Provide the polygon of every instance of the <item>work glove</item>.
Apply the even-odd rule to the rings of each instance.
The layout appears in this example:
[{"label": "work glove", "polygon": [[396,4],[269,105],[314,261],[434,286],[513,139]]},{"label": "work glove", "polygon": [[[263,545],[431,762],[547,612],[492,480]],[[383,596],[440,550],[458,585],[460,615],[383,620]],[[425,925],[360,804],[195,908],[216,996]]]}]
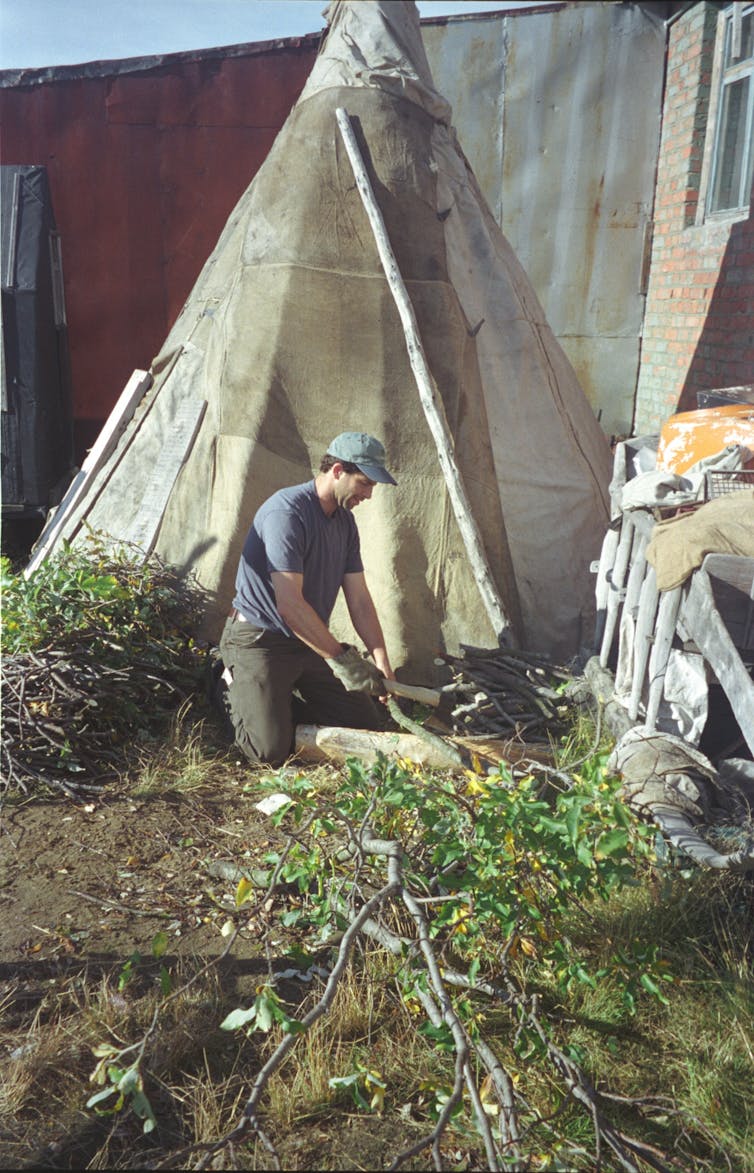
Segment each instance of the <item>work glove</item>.
[{"label": "work glove", "polygon": [[326,661],[337,678],[348,691],[361,691],[380,696],[384,691],[383,679],[376,666],[359,653],[357,649],[348,645],[337,657],[330,658]]}]

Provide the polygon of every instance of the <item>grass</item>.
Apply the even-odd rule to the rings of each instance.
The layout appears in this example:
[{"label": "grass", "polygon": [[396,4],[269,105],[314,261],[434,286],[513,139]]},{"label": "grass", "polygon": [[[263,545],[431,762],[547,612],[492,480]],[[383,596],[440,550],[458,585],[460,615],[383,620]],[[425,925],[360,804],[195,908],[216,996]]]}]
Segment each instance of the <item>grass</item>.
[{"label": "grass", "polygon": [[[595,1085],[615,1096],[612,1115],[626,1131],[675,1154],[685,1170],[754,1172],[754,1002],[751,986],[752,881],[748,878],[648,865],[636,884],[603,901],[577,903],[563,931],[595,971],[617,952],[646,951],[651,974],[673,976],[661,985],[666,1002],[638,996],[632,1013],[620,982],[576,983],[565,997],[547,970],[536,971],[538,997],[551,1019],[557,1045],[573,1048]],[[172,962],[171,990],[145,1055],[148,1091],[160,1126],[146,1137],[131,1113],[97,1117],[83,1107],[92,1090],[93,1048],[107,1038],[129,1046],[148,1029],[161,997],[149,966],[120,991],[117,965],[102,975],[83,972],[40,982],[31,995],[20,979],[6,997],[0,1040],[7,1058],[0,1068],[0,1106],[6,1167],[41,1167],[134,1168],[156,1163],[186,1145],[213,1141],[230,1129],[261,1065],[282,1036],[221,1032],[218,1024],[240,999],[224,970],[212,967],[183,988],[201,970],[201,957]],[[395,980],[401,961],[366,945],[342,980],[331,1011],[302,1036],[288,1060],[270,1081],[264,1101],[264,1124],[288,1168],[374,1168],[430,1130],[443,1093],[452,1083],[452,1059],[417,1029],[423,1018],[400,998]],[[140,769],[122,782],[130,797],[156,801],[216,794],[223,785],[250,803],[266,771],[250,771],[217,745],[212,727],[183,710],[166,740],[139,745]],[[532,1133],[527,1169],[570,1168],[581,1145],[583,1170],[593,1169],[593,1135],[588,1118],[567,1101],[545,1066],[522,1058],[509,1012],[483,1004],[484,1028],[532,1109],[552,1119]],[[486,1168],[478,1138],[460,1117],[446,1137],[446,1164],[463,1169]],[[270,1168],[270,1155],[253,1136],[214,1158],[213,1168]],[[594,750],[594,730],[586,723],[559,747],[561,770]],[[282,987],[290,1012],[301,1018],[322,993],[318,983]],[[386,1086],[380,1111],[359,1107],[349,1086],[332,1086],[331,1079],[354,1076],[362,1098],[371,1098],[370,1071]],[[277,927],[259,947],[279,957],[296,944]],[[305,772],[316,787],[332,794],[336,773],[330,766]],[[427,1152],[406,1167],[429,1168]]]}]

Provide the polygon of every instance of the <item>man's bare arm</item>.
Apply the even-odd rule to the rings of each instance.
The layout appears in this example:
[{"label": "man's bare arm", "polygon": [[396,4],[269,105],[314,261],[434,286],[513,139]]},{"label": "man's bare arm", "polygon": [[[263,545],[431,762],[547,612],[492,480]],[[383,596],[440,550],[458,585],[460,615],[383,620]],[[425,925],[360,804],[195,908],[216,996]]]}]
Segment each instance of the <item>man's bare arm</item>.
[{"label": "man's bare arm", "polygon": [[394,679],[394,673],[386,650],[384,637],[374,604],[363,573],[352,573],[344,576],[343,589],[350,616],[356,631],[370,653],[383,676],[388,679]]},{"label": "man's bare arm", "polygon": [[303,596],[303,575],[291,572],[272,572],[271,579],[275,595],[277,608],[283,620],[295,635],[325,659],[339,656],[343,648]]}]

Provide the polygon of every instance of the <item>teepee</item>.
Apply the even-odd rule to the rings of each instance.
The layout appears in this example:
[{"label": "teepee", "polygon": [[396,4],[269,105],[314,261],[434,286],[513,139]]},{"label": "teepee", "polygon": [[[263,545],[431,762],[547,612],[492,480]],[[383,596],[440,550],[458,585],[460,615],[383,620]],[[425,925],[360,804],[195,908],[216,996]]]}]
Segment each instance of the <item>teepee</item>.
[{"label": "teepee", "polygon": [[[327,10],[328,30],[309,79],[262,167],[237,205],[151,370],[127,388],[92,464],[40,541],[44,553],[63,537],[75,540],[88,528],[137,544],[196,577],[212,596],[204,634],[215,638],[229,605],[240,548],[255,510],[272,491],[311,478],[332,437],[344,430],[366,431],[382,439],[398,488],[380,487],[357,515],[366,570],[394,663],[429,678],[437,650],[456,651],[460,642],[490,647],[502,639],[561,656],[573,654],[591,635],[593,584],[590,568],[608,521],[607,488],[611,465],[608,444],[511,248],[492,216],[453,133],[450,106],[434,88],[422,42],[418,12],[412,0],[334,0]],[[416,332],[412,340],[389,271],[391,262]],[[393,262],[380,250],[369,192]],[[345,613],[336,610],[332,629],[349,639]],[[350,152],[342,119],[346,118],[359,159]],[[368,192],[356,181],[359,160]]]}]

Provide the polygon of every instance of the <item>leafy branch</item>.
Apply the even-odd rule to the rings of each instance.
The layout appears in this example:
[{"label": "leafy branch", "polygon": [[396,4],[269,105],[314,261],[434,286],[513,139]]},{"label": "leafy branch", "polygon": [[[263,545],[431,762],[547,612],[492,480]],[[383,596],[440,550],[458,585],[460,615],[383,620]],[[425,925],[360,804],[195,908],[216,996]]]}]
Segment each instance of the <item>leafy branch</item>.
[{"label": "leafy branch", "polygon": [[[561,1081],[564,1099],[586,1110],[594,1131],[596,1160],[606,1146],[624,1170],[678,1168],[670,1157],[617,1129],[609,1120],[601,1094],[594,1088],[572,1049],[557,1044],[552,1023],[543,1018],[539,997],[526,990],[535,965],[547,967],[564,993],[575,982],[594,983],[598,976],[627,984],[626,1013],[635,1005],[634,989],[648,959],[638,954],[628,966],[625,957],[593,975],[561,932],[568,913],[585,895],[605,899],[632,876],[647,850],[643,831],[632,824],[599,766],[591,780],[575,777],[572,791],[556,797],[553,808],[538,797],[538,781],[532,776],[514,783],[504,769],[491,778],[466,773],[465,792],[459,792],[458,778],[424,777],[409,764],[381,760],[371,772],[352,760],[348,777],[333,800],[325,802],[301,779],[273,778],[269,785],[289,785],[288,801],[273,818],[292,829],[278,878],[297,885],[307,900],[312,926],[339,926],[342,932],[336,958],[319,1001],[300,1020],[290,1017],[270,986],[260,990],[252,1006],[231,1012],[221,1026],[246,1032],[279,1030],[282,1035],[255,1078],[240,1117],[224,1138],[175,1154],[167,1164],[201,1151],[197,1168],[206,1168],[214,1155],[251,1134],[258,1136],[279,1167],[279,1160],[261,1119],[261,1103],[271,1078],[291,1055],[299,1038],[330,1011],[359,937],[372,937],[398,961],[396,977],[404,1003],[418,1002],[427,1017],[422,1033],[453,1060],[453,1082],[430,1131],[393,1159],[395,1170],[424,1149],[430,1151],[434,1169],[443,1169],[442,1145],[467,1103],[490,1170],[526,1169],[525,1139],[538,1130],[552,1133],[553,1122],[532,1109],[484,1024],[481,1000],[510,1014],[514,1050],[525,1060],[542,1060]],[[376,1088],[372,1103],[381,1107],[384,1097],[377,1075],[366,1068],[335,1080],[335,1086],[352,1086],[362,1107],[367,1103],[357,1088]],[[553,1142],[583,1156],[585,1152],[553,1132]],[[662,993],[658,983],[639,983],[646,993]],[[346,838],[347,848],[336,850],[333,840]]]}]

